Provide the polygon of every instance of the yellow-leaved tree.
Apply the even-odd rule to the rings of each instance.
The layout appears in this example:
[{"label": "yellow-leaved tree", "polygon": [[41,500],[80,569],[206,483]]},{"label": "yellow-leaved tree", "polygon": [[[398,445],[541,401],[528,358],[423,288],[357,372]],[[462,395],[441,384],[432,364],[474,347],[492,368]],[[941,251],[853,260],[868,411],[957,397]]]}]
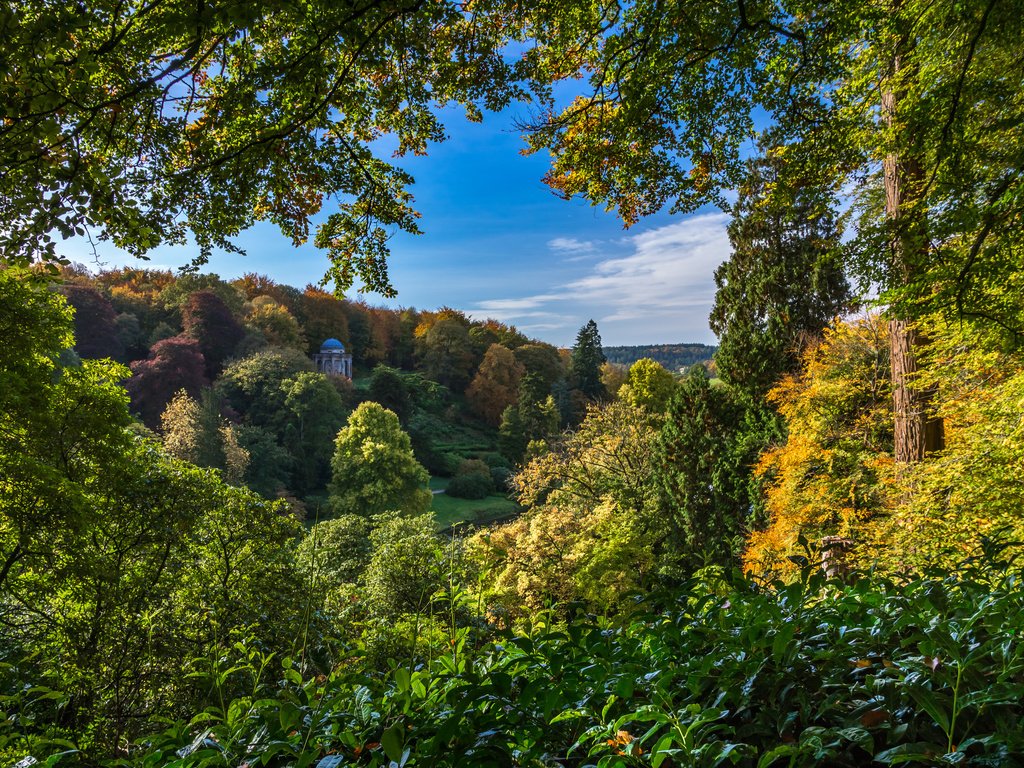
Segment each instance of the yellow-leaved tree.
[{"label": "yellow-leaved tree", "polygon": [[927,366],[923,369],[918,385],[935,390],[936,415],[943,420],[946,447],[900,476],[900,502],[893,514],[877,526],[876,543],[886,565],[918,569],[934,565],[950,567],[977,553],[984,539],[1024,542],[1024,352],[1011,348],[989,328],[966,320],[954,323],[933,322],[928,325]]},{"label": "yellow-leaved tree", "polygon": [[787,557],[800,553],[799,537],[815,542],[827,536],[838,536],[851,541],[856,557],[863,553],[867,522],[887,512],[891,504],[893,426],[886,322],[876,315],[839,323],[826,331],[821,344],[805,353],[801,374],[784,378],[768,395],[785,420],[788,432],[787,442],[763,453],[756,471],[766,479],[766,507],[771,519],[767,529],[753,533],[743,560],[747,571],[764,577],[782,575],[796,567]]}]

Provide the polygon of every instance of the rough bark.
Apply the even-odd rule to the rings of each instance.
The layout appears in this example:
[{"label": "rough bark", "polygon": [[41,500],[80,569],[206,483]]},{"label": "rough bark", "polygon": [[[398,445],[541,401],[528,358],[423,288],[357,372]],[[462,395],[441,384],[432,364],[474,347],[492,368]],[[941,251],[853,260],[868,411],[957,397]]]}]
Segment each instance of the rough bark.
[{"label": "rough bark", "polygon": [[[891,151],[884,160],[885,212],[891,226],[891,273],[893,279],[905,283],[912,279],[917,267],[924,264],[929,245],[925,230],[924,214],[916,204],[924,183],[924,175],[919,153],[914,152],[909,128],[899,122],[900,93],[894,88],[889,88],[882,96],[882,114],[888,128],[901,140],[893,142],[901,151]],[[933,393],[915,386],[914,379],[918,369],[918,355],[924,339],[912,323],[905,319],[896,317],[890,321],[890,359],[893,394],[894,420],[894,457],[898,463],[910,463],[922,460],[927,452],[941,449],[943,440],[942,423],[929,416],[929,405]],[[898,52],[893,58],[892,67],[893,80],[898,82],[904,63]]]}]

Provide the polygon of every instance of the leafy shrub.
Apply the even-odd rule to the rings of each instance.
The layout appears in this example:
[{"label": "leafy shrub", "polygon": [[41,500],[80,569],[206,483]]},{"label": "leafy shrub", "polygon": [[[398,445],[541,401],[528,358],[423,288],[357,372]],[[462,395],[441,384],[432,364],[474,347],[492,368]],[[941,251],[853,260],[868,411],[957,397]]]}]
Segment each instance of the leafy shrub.
[{"label": "leafy shrub", "polygon": [[512,470],[506,467],[492,467],[490,471],[491,480],[495,490],[504,493],[511,490],[511,486],[510,482],[513,475]]},{"label": "leafy shrub", "polygon": [[979,570],[903,583],[865,578],[847,587],[806,572],[800,581],[763,590],[748,584],[713,590],[694,581],[662,602],[660,609],[619,628],[599,621],[553,628],[541,612],[526,634],[507,633],[499,642],[471,654],[463,634],[452,633],[449,651],[424,668],[393,667],[389,675],[369,675],[343,665],[326,678],[303,678],[286,659],[283,686],[230,704],[228,717],[214,709],[202,716],[210,746],[181,723],[154,738],[136,764],[158,766],[177,750],[195,749],[175,766],[256,764],[313,765],[326,754],[338,755],[345,765],[457,766],[464,765],[741,766],[745,768],[892,765],[1018,766],[1024,763],[1024,658],[1017,639],[1024,620],[1024,591],[1017,571],[992,585]]},{"label": "leafy shrub", "polygon": [[494,485],[489,471],[487,474],[477,473],[458,475],[451,480],[446,490],[447,495],[458,498],[476,500],[485,498],[494,491]]}]

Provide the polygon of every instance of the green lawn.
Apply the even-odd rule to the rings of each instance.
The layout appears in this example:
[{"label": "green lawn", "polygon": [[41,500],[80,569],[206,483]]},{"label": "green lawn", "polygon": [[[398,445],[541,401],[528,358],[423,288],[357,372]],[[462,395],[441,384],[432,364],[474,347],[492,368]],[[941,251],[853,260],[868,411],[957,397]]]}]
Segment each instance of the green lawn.
[{"label": "green lawn", "polygon": [[[438,527],[442,531],[460,522],[477,523],[484,523],[512,515],[520,509],[517,503],[503,495],[492,495],[480,500],[461,499],[442,494],[434,494],[432,508],[435,513]],[[432,477],[430,481],[430,490],[441,490],[447,487],[449,480],[445,478]]]}]

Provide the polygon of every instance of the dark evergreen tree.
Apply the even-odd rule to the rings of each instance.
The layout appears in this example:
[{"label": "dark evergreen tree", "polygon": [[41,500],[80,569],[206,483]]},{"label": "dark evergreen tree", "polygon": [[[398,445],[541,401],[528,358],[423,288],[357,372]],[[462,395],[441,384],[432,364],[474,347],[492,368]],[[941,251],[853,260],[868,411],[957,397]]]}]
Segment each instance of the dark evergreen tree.
[{"label": "dark evergreen tree", "polygon": [[731,565],[737,562],[752,521],[752,467],[765,439],[750,439],[773,424],[769,419],[760,430],[754,427],[759,411],[753,410],[727,386],[712,386],[703,366],[696,366],[677,389],[670,403],[665,422],[655,448],[655,478],[659,487],[660,505],[669,523],[668,560],[678,563],[682,576],[708,565]]},{"label": "dark evergreen tree", "polygon": [[734,252],[715,272],[717,291],[709,323],[721,342],[714,358],[723,379],[755,398],[761,397],[783,374],[797,370],[800,349],[815,338],[830,321],[850,307],[851,293],[839,260],[840,231],[835,215],[835,199],[828,191],[812,187],[789,188],[785,184],[780,162],[769,155],[750,162],[746,183],[742,186],[728,233]]},{"label": "dark evergreen tree", "polygon": [[212,380],[221,372],[224,363],[245,336],[245,331],[223,299],[211,289],[205,289],[191,293],[182,305],[181,310],[184,335],[196,341],[205,359],[207,376]]},{"label": "dark evergreen tree", "polygon": [[605,388],[601,380],[601,367],[606,360],[602,350],[602,343],[596,322],[591,319],[578,332],[571,356],[571,370],[575,388],[591,400],[600,400],[606,396]]},{"label": "dark evergreen tree", "polygon": [[80,357],[89,359],[112,358],[120,360],[124,350],[116,320],[116,313],[111,303],[107,297],[92,287],[76,284],[63,285],[61,291],[74,309],[75,350]]}]

